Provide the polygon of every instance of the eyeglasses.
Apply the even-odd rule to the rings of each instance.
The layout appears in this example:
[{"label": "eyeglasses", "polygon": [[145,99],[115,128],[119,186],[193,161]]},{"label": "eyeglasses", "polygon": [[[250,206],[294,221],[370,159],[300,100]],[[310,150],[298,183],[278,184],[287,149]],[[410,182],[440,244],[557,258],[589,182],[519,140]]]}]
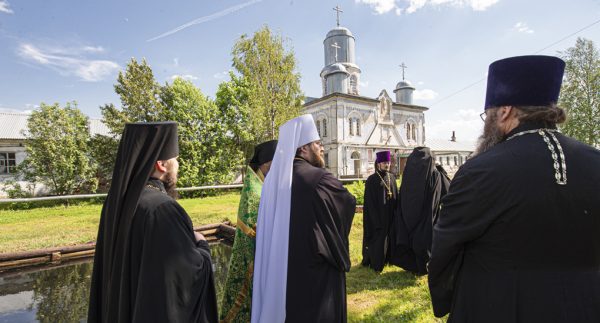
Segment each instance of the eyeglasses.
[{"label": "eyeglasses", "polygon": [[485,122],[485,120],[487,116],[486,112],[484,110],[484,112],[480,114],[480,116],[481,120]]}]

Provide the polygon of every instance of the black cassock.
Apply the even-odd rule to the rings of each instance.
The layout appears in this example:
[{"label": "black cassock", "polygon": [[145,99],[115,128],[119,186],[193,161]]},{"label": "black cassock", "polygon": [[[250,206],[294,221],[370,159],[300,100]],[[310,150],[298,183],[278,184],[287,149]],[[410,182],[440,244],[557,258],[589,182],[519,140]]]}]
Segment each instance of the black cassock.
[{"label": "black cassock", "polygon": [[[121,257],[113,260],[113,275],[100,277],[99,269],[95,268],[88,321],[93,322],[218,322],[217,306],[209,246],[206,241],[196,242],[191,219],[178,203],[164,193],[164,187],[160,181],[151,179],[141,193],[140,198]],[[97,254],[94,266],[102,266],[102,253]],[[102,247],[102,235],[98,241],[98,247]]]},{"label": "black cassock", "polygon": [[[448,194],[442,201],[442,211],[434,228],[432,256],[429,265],[429,283],[435,315],[439,317],[451,311],[449,322],[600,322],[600,151],[560,134],[556,134],[564,152],[567,168],[567,185],[556,184],[552,157],[547,145],[538,133],[530,133],[502,142],[464,164],[454,177]],[[512,131],[507,137],[521,131],[540,128],[540,125],[525,124]]]},{"label": "black cassock", "polygon": [[440,208],[440,200],[447,192],[449,185],[449,180],[444,169],[436,166],[429,148],[417,146],[409,156],[403,173],[399,200],[394,218],[392,256],[390,262],[408,271],[419,274],[426,274],[431,249],[433,224],[437,219]]},{"label": "black cassock", "polygon": [[355,199],[332,174],[323,169],[312,166],[304,160],[298,158],[294,161],[292,182],[288,264],[286,300],[286,322],[346,322],[347,318],[345,273],[351,268],[348,237],[355,211]]},{"label": "black cassock", "polygon": [[370,267],[376,271],[380,272],[388,261],[390,254],[389,242],[390,228],[396,207],[397,191],[396,179],[394,175],[388,172],[377,171],[368,177],[365,185],[363,215],[363,232],[362,265]]}]

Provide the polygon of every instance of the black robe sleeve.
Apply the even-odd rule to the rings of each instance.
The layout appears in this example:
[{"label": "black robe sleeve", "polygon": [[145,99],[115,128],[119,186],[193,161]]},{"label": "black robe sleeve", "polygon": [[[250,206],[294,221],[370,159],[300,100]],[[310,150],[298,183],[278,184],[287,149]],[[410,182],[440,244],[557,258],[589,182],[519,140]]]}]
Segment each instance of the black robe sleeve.
[{"label": "black robe sleeve", "polygon": [[[450,312],[455,283],[461,265],[465,244],[481,235],[498,216],[503,208],[499,206],[490,205],[489,201],[498,200],[492,195],[497,194],[494,189],[495,183],[482,174],[471,174],[463,167],[458,171],[453,180],[448,193],[442,200],[442,206],[441,213],[433,229],[433,237],[431,258],[428,266],[429,274],[428,278],[434,313],[436,317],[441,317]],[[488,212],[496,208],[499,212]],[[489,216],[481,217],[485,213]]]},{"label": "black robe sleeve", "polygon": [[[217,307],[213,274],[209,247],[206,241],[196,242],[191,220],[182,208],[175,202],[171,200],[161,204],[144,217],[145,223],[134,226],[133,258],[139,259],[139,269],[137,277],[131,277],[131,287],[135,292],[135,301],[132,310],[132,321],[137,322],[163,321],[176,322],[218,322]],[[135,241],[139,242],[137,249]],[[140,221],[142,217],[137,216]]]},{"label": "black robe sleeve", "polygon": [[314,230],[317,244],[317,252],[321,256],[330,264],[341,271],[349,272],[351,265],[349,254],[349,243],[348,239],[355,211],[356,203],[355,199],[343,186],[340,181],[336,179],[329,172],[321,178],[316,188],[317,196],[317,209],[319,209],[316,215],[317,226]]}]

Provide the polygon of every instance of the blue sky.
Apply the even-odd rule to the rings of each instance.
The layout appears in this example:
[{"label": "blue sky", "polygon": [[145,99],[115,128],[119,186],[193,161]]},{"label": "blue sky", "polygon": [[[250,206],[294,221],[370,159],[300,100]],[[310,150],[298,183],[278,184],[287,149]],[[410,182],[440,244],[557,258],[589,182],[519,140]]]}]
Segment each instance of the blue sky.
[{"label": "blue sky", "polygon": [[304,94],[318,98],[321,94],[319,73],[323,66],[323,38],[335,24],[335,12],[331,9],[338,4],[342,7],[341,25],[350,29],[356,38],[357,63],[362,70],[361,95],[376,97],[383,88],[390,94],[401,77],[400,63],[407,64],[406,76],[417,88],[415,103],[429,107],[426,117],[427,137],[449,138],[451,130],[456,130],[459,139],[475,140],[483,125],[478,116],[482,109],[485,92],[485,80],[488,64],[503,57],[538,53],[552,55],[574,45],[576,37],[586,37],[600,47],[600,22],[572,36],[568,36],[600,20],[600,0],[338,0],[259,0],[89,1],[67,0],[0,0],[0,111],[28,111],[41,103],[77,101],[81,110],[91,117],[100,118],[99,106],[108,103],[121,104],[113,89],[118,72],[124,68],[131,57],[147,59],[160,83],[170,82],[175,74],[189,79],[207,95],[213,98],[219,83],[227,79],[226,73],[231,67],[231,48],[241,34],[251,34],[265,24],[286,38],[288,46],[295,51]]}]

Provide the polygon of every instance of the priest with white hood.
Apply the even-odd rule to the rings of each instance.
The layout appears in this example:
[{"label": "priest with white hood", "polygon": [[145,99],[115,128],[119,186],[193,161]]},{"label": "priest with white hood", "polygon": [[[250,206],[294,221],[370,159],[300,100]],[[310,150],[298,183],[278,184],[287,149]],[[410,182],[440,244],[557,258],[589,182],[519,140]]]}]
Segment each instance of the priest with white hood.
[{"label": "priest with white hood", "polygon": [[258,215],[252,305],[252,322],[282,323],[287,322],[347,322],[345,273],[350,269],[348,238],[355,210],[355,199],[332,174],[324,169],[323,149],[312,115],[304,115],[289,121],[280,127],[278,144],[269,174],[266,178],[263,186]]}]

